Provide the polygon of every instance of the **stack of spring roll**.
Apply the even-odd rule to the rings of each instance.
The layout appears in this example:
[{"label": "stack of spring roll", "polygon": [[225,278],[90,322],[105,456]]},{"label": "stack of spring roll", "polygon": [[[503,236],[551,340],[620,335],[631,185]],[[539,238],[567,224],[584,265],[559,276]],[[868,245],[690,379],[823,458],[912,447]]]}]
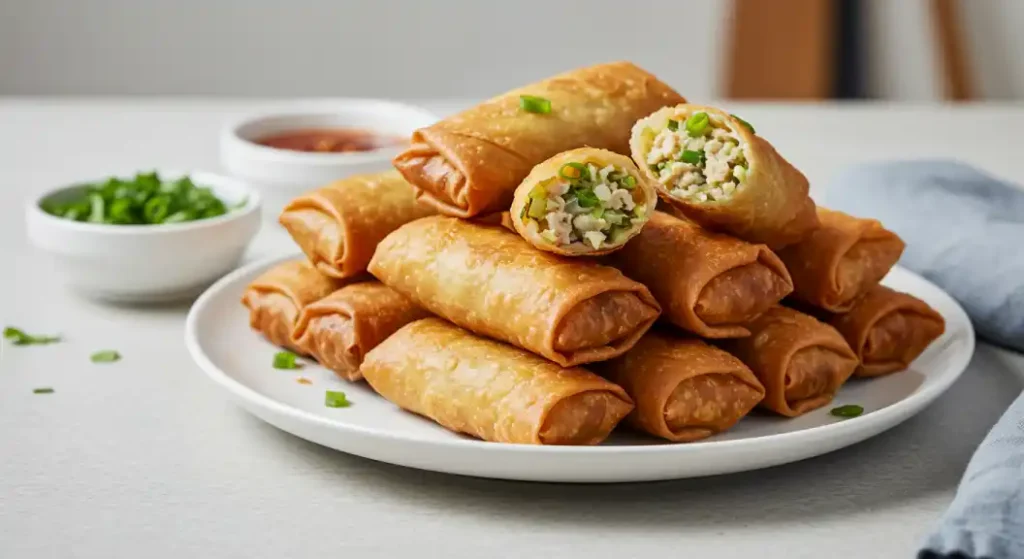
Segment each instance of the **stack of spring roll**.
[{"label": "stack of spring roll", "polygon": [[365,379],[383,398],[452,430],[489,441],[536,444],[598,444],[620,424],[672,442],[696,441],[727,430],[756,408],[791,418],[826,405],[851,376],[874,377],[903,369],[943,331],[943,318],[921,301],[878,285],[903,251],[902,241],[878,223],[815,207],[805,178],[744,120],[715,108],[693,105],[652,75],[629,63],[613,63],[573,71],[512,91],[416,132],[390,172],[341,180],[291,201],[279,218],[308,259],[279,264],[252,283],[243,297],[253,327],[275,344],[313,358],[348,382]]}]

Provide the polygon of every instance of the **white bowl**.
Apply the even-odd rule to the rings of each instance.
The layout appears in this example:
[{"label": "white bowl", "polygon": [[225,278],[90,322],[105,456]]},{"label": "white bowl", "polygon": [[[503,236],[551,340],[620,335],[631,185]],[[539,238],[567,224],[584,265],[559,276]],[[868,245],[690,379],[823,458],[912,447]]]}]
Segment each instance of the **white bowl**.
[{"label": "white bowl", "polygon": [[395,102],[367,99],[338,99],[289,104],[278,110],[250,116],[224,128],[220,137],[221,163],[226,171],[259,189],[263,195],[267,217],[275,219],[285,205],[292,199],[308,191],[351,175],[384,171],[392,168],[391,159],[402,150],[402,146],[387,147],[367,152],[335,153],[312,153],[273,148],[258,144],[257,140],[276,133],[305,129],[355,128],[383,134],[408,138],[416,129],[431,125],[438,120],[435,115],[421,108]]},{"label": "white bowl", "polygon": [[159,171],[161,178],[176,178],[188,174],[198,186],[208,187],[228,206],[245,203],[222,216],[189,222],[163,225],[116,225],[79,222],[59,218],[44,211],[41,205],[45,200],[71,196],[85,188],[88,182],[68,186],[47,193],[29,202],[26,208],[27,231],[30,242],[50,256],[54,272],[72,289],[92,298],[125,302],[148,302],[176,300],[196,295],[214,281],[237,266],[247,246],[260,228],[260,196],[240,181],[211,173]]}]

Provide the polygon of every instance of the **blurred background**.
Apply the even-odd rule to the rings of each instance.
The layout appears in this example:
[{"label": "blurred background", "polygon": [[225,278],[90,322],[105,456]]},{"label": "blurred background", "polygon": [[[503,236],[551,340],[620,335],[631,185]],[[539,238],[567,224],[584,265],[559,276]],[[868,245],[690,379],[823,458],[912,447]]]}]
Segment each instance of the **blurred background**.
[{"label": "blurred background", "polygon": [[691,99],[800,99],[867,98],[917,102],[1020,99],[1024,93],[1024,0],[518,0],[512,3],[475,0],[0,0],[0,95],[201,95],[266,97],[359,96],[405,99],[445,98],[478,99],[579,66],[626,58],[657,74]]}]

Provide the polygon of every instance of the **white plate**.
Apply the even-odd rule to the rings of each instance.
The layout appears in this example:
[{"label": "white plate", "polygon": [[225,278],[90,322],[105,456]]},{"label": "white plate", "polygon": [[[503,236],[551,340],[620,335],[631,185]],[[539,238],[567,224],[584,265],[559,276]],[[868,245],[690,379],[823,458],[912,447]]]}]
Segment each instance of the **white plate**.
[{"label": "white plate", "polygon": [[[277,349],[248,327],[247,311],[239,302],[246,284],[283,257],[248,265],[221,279],[198,299],[188,315],[185,336],[188,349],[201,368],[249,412],[286,432],[337,450],[393,464],[441,472],[493,478],[556,482],[628,482],[693,477],[763,468],[816,456],[865,440],[910,418],[944,392],[964,370],[974,350],[974,331],[963,309],[938,287],[905,269],[895,268],[883,283],[925,300],[946,318],[947,332],[913,363],[908,371],[873,380],[854,380],[843,387],[834,404],[793,420],[754,414],[726,433],[696,443],[672,444],[625,432],[614,434],[604,445],[592,447],[557,447],[488,443],[453,434],[426,419],[407,413],[380,397],[365,383],[353,384],[339,380],[328,371],[312,363],[299,372],[272,369],[271,361]],[[829,409],[842,404],[861,404],[867,411],[860,417],[843,420],[830,416]],[[353,404],[347,408],[326,408],[323,401],[327,389],[344,390]],[[299,375],[313,380],[312,386],[297,383]]]}]

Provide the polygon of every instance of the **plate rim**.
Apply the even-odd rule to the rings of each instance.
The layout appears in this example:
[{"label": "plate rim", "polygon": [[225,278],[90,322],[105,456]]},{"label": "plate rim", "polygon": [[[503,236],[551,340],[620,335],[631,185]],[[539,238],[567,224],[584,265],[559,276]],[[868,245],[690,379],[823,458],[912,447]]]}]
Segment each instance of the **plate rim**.
[{"label": "plate rim", "polygon": [[[957,371],[897,402],[860,416],[789,432],[726,440],[708,440],[678,444],[566,446],[562,445],[536,445],[520,443],[499,443],[467,438],[433,440],[355,425],[318,415],[283,403],[260,393],[228,375],[206,355],[197,336],[199,318],[213,300],[240,278],[283,261],[305,257],[301,252],[262,258],[242,266],[225,275],[205,290],[190,307],[185,323],[184,340],[189,354],[204,373],[236,398],[258,407],[267,412],[284,415],[294,420],[341,431],[356,436],[385,438],[393,442],[474,451],[586,455],[598,456],[611,454],[658,455],[665,456],[703,452],[713,448],[717,453],[733,450],[748,450],[751,445],[773,442],[792,444],[803,438],[843,437],[856,439],[835,449],[846,447],[877,435],[905,421],[928,406],[962,376],[976,350],[976,335],[973,325],[961,305],[944,290],[920,275],[897,265],[892,269],[926,284],[947,299],[957,317],[967,328],[967,351],[955,354],[959,357],[953,364]],[[277,425],[254,413],[260,419],[280,429]],[[828,450],[821,453],[808,453],[807,458],[832,451]],[[858,433],[871,433],[864,437],[857,438]],[[283,429],[295,436],[304,437]]]}]

